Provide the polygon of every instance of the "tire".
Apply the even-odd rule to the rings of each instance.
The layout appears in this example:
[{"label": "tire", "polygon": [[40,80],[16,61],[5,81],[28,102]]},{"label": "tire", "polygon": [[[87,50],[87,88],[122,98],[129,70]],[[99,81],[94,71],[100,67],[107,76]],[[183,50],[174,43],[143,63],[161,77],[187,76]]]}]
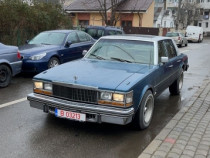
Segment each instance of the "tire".
[{"label": "tire", "polygon": [[10,82],[12,77],[12,73],[10,69],[7,65],[0,65],[0,87],[3,88],[8,86]]},{"label": "tire", "polygon": [[135,116],[134,120],[134,124],[135,128],[139,130],[146,129],[148,126],[149,128],[150,123],[152,119],[154,108],[154,97],[151,91],[149,89],[145,94],[140,104],[139,108],[136,113]]},{"label": "tire", "polygon": [[60,62],[58,58],[56,57],[51,57],[48,63],[48,69],[52,68],[56,66],[60,65]]},{"label": "tire", "polygon": [[188,41],[185,45],[186,48],[188,45]]},{"label": "tire", "polygon": [[183,85],[183,81],[184,75],[183,70],[179,78],[175,81],[174,82],[170,87],[169,85],[169,90],[172,96],[173,95],[179,95],[181,91]]}]

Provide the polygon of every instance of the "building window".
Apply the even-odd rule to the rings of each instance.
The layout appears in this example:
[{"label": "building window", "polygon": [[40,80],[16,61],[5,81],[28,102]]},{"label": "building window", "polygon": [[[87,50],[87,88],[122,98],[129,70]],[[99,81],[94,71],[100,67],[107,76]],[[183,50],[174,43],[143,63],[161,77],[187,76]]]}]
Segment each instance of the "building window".
[{"label": "building window", "polygon": [[132,21],[121,21],[121,26],[124,27],[132,27]]},{"label": "building window", "polygon": [[206,28],[208,28],[208,22],[206,22]]},{"label": "building window", "polygon": [[210,0],[207,0],[207,2],[210,2]]},{"label": "building window", "polygon": [[84,26],[90,25],[89,24],[89,20],[79,20],[79,25]]},{"label": "building window", "polygon": [[166,21],[164,21],[164,27],[166,27]]},{"label": "building window", "polygon": [[199,27],[202,27],[202,23],[199,23]]}]

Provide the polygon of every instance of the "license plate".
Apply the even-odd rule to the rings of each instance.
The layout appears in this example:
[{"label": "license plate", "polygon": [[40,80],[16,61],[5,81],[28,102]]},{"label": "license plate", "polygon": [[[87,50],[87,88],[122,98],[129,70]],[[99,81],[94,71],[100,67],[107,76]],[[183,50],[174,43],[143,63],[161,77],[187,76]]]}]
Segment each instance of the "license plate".
[{"label": "license plate", "polygon": [[86,121],[86,114],[77,113],[75,112],[67,111],[63,110],[55,109],[55,116],[59,117],[64,118],[75,120],[82,121]]}]

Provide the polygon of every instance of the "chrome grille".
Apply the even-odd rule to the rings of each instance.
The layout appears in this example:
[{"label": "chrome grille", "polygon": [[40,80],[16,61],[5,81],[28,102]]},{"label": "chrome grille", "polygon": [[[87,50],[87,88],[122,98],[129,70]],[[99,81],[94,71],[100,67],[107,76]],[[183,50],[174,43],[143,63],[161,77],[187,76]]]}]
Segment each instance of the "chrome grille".
[{"label": "chrome grille", "polygon": [[97,91],[93,90],[83,89],[68,87],[63,86],[59,85],[53,85],[53,96],[69,100],[73,101],[77,101],[89,103],[97,103]]}]

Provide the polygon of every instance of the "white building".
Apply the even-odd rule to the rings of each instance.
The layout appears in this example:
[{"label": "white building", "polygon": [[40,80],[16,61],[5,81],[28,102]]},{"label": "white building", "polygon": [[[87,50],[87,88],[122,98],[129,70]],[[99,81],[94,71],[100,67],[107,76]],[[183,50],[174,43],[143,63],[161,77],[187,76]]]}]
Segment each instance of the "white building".
[{"label": "white building", "polygon": [[175,16],[173,15],[171,10],[164,10],[163,7],[157,7],[155,8],[154,23],[154,27],[170,28],[174,28],[175,27],[174,22]]}]

